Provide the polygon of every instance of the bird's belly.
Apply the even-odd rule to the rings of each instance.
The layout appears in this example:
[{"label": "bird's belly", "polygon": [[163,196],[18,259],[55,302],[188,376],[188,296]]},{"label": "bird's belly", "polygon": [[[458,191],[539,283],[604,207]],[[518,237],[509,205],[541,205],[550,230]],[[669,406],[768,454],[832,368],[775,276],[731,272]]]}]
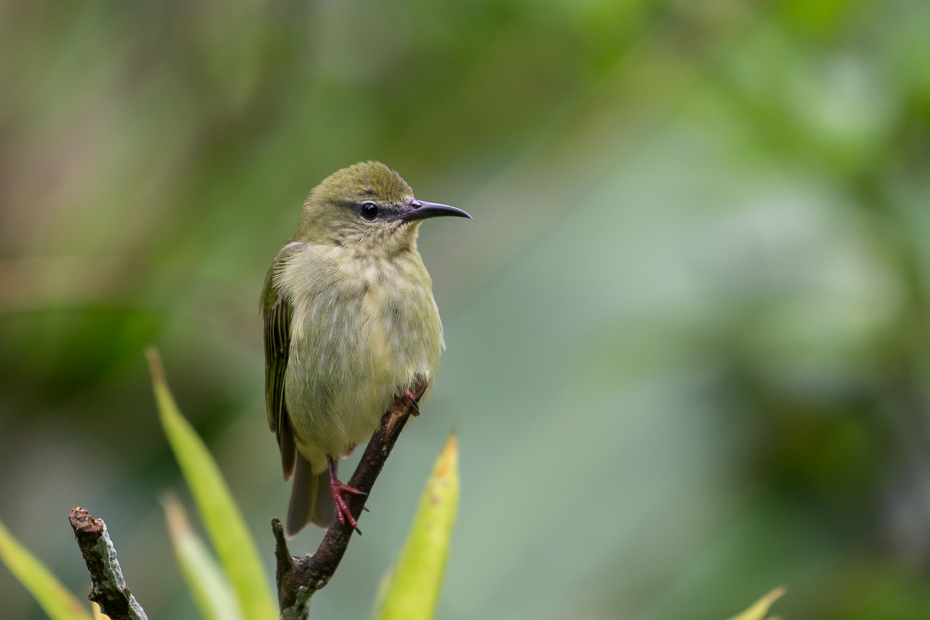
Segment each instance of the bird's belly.
[{"label": "bird's belly", "polygon": [[388,290],[383,287],[370,287],[346,298],[338,293],[294,300],[293,337],[285,385],[286,401],[298,448],[318,471],[326,454],[336,456],[352,444],[367,441],[376,428],[382,415],[390,406],[395,393],[414,384],[419,377],[433,375],[437,369],[442,340],[435,305],[430,291]]}]

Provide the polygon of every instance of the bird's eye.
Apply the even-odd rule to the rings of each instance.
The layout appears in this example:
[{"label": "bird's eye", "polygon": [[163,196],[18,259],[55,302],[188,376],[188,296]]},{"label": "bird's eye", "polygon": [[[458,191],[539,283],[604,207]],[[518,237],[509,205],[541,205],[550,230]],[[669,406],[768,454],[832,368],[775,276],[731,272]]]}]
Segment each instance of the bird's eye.
[{"label": "bird's eye", "polygon": [[375,219],[378,215],[378,208],[375,204],[370,202],[366,202],[361,205],[360,213],[363,218],[370,221]]}]

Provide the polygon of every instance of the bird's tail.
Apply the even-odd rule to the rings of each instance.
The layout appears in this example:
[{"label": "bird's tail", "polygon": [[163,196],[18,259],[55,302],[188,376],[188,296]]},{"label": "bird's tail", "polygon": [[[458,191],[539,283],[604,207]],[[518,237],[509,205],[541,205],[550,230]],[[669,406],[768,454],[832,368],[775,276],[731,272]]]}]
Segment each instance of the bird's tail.
[{"label": "bird's tail", "polygon": [[295,536],[306,524],[311,522],[323,528],[328,528],[335,513],[335,507],[326,470],[317,474],[312,471],[310,464],[298,451],[297,460],[285,526],[285,533],[288,538]]}]

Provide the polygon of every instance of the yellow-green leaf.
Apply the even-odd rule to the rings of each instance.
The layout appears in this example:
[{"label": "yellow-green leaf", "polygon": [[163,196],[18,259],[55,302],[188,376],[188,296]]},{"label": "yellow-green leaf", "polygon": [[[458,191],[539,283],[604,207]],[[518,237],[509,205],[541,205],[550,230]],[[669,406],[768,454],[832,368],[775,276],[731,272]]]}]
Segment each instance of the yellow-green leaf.
[{"label": "yellow-green leaf", "polygon": [[445,568],[451,533],[456,514],[459,489],[457,438],[453,435],[448,440],[434,467],[432,474],[428,480],[412,527],[400,555],[378,616],[379,620],[428,620],[432,617],[440,589]]},{"label": "yellow-green leaf", "polygon": [[150,347],[148,354],[154,389],[163,428],[193,496],[210,539],[236,593],[242,613],[247,620],[269,620],[278,617],[275,601],[272,595],[255,542],[248,530],[217,465],[199,436],[179,411],[166,383],[163,369],[157,351]]},{"label": "yellow-green leaf", "polygon": [[162,499],[168,530],[177,560],[196,604],[203,618],[210,620],[240,620],[242,616],[238,602],[226,576],[201,539],[191,528],[186,514],[176,495],[168,493]]},{"label": "yellow-green leaf", "polygon": [[729,620],[763,620],[772,604],[785,593],[786,589],[783,587],[779,587],[768,593],[747,610]]},{"label": "yellow-green leaf", "polygon": [[43,610],[53,620],[91,620],[91,615],[87,605],[80,603],[74,595],[70,593],[46,567],[11,535],[4,525],[0,521],[0,557],[13,574],[32,595]]}]

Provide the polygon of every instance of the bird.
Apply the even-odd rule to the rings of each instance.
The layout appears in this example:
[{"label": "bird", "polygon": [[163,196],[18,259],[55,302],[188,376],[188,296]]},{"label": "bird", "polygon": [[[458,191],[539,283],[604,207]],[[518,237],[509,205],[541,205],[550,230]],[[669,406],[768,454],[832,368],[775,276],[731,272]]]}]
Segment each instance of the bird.
[{"label": "bird", "polygon": [[284,534],[292,538],[309,523],[328,528],[335,517],[357,530],[358,526],[345,501],[345,495],[362,493],[338,480],[338,460],[371,437],[396,396],[413,400],[411,388],[435,377],[444,345],[442,327],[429,276],[416,246],[419,228],[424,219],[446,216],[472,218],[467,212],[452,206],[417,200],[404,178],[384,164],[368,160],[337,171],[318,184],[304,202],[294,233],[276,256],[266,276],[261,296],[261,313],[264,325],[265,395],[268,423],[277,440],[285,482],[293,478]]}]

